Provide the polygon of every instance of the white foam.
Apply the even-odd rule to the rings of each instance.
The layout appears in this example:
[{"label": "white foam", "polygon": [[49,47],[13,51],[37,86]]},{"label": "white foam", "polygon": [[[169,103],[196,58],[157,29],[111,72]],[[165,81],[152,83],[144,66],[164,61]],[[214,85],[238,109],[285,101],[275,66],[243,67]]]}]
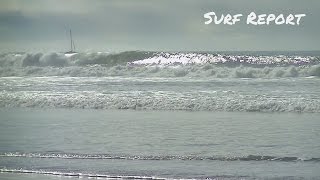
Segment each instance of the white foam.
[{"label": "white foam", "polygon": [[220,111],[275,112],[320,112],[320,99],[306,96],[304,97],[293,97],[289,96],[285,97],[281,96],[276,96],[256,95],[257,94],[248,95],[233,91],[217,91],[209,93],[192,92],[160,91],[151,92],[151,91],[144,92],[126,91],[114,93],[110,92],[105,94],[93,91],[89,92],[82,91],[80,92],[44,92],[30,91],[18,92],[0,91],[0,107],[19,107],[56,108],[74,108],[97,109],[122,109],[145,110],[179,110],[202,111]]}]

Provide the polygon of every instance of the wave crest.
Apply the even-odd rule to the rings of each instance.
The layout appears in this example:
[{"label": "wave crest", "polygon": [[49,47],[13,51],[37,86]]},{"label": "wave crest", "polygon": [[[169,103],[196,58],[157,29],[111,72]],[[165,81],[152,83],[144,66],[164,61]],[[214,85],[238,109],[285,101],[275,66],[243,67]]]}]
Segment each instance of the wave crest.
[{"label": "wave crest", "polygon": [[0,91],[0,107],[10,108],[14,107],[63,108],[107,109],[121,109],[144,110],[176,110],[199,111],[211,111],[262,112],[320,112],[320,104],[318,98],[295,98],[293,102],[293,98],[270,97],[262,95],[243,95],[233,91],[205,93],[195,92],[196,93],[162,92],[146,92],[142,93],[129,92],[114,94],[99,92],[84,92],[62,93],[26,92],[20,92]]},{"label": "wave crest", "polygon": [[[62,59],[58,60],[53,66],[46,67],[42,66],[26,66],[22,68],[10,67],[0,67],[0,76],[4,77],[13,76],[59,76],[82,77],[108,77],[112,76],[133,77],[185,77],[218,78],[272,78],[295,77],[308,77],[312,76],[316,77],[320,77],[320,65],[304,66],[294,67],[296,66],[280,67],[249,67],[245,66],[231,67],[223,67],[209,64],[205,65],[192,65],[171,67],[155,66],[141,66],[119,65],[109,67],[100,65],[80,66],[65,66],[67,63]],[[47,64],[52,64],[53,62],[44,60],[37,62],[27,60],[28,63]]]},{"label": "wave crest", "polygon": [[311,56],[256,56],[234,55],[223,55],[211,53],[176,53],[150,52],[131,51],[119,53],[80,53],[68,57],[61,53],[42,53],[0,54],[0,76],[108,76],[165,77],[185,77],[232,78],[259,78],[298,77],[315,76],[320,77],[320,61],[319,57]]}]

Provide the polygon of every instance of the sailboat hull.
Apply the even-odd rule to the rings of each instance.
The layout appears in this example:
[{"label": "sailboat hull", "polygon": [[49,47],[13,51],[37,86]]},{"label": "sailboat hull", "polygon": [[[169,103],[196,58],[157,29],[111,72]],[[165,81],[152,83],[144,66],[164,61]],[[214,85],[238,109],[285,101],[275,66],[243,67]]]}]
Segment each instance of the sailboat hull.
[{"label": "sailboat hull", "polygon": [[79,53],[73,51],[69,51],[64,53],[66,57],[70,57]]}]

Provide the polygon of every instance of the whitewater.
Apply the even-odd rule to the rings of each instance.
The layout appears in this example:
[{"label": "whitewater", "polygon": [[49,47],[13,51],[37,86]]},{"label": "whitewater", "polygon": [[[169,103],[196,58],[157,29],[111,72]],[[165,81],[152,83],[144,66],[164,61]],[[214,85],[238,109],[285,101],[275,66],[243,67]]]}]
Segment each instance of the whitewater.
[{"label": "whitewater", "polygon": [[318,87],[320,74],[320,60],[318,56],[308,54],[298,55],[254,54],[244,55],[209,53],[149,52],[135,51],[116,53],[79,53],[68,57],[62,53],[5,53],[0,56],[0,107],[73,108],[98,109],[166,110],[217,111],[276,112],[320,112],[320,92]]},{"label": "whitewater", "polygon": [[0,55],[0,76],[60,76],[83,77],[107,77],[111,76],[138,77],[186,77],[209,78],[270,78],[293,77],[301,77],[320,76],[320,60],[319,56],[315,56],[305,55],[301,56],[297,55],[226,55],[214,53],[189,53],[128,51],[119,53],[106,53],[102,52],[92,53],[79,53],[71,56],[67,56],[62,53],[4,53]]},{"label": "whitewater", "polygon": [[13,52],[0,54],[0,179],[16,180],[21,179],[148,179],[160,180],[183,179],[251,180],[264,179],[319,179],[320,157],[319,129],[320,99],[320,52],[166,52],[128,51],[126,52],[86,52],[69,55],[57,52]]}]

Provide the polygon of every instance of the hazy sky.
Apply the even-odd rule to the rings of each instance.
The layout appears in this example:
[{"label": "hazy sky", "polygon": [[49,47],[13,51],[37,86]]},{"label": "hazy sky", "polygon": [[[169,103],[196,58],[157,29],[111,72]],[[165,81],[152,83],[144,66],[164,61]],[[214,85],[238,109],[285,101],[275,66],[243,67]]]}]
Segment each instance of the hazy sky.
[{"label": "hazy sky", "polygon": [[[315,0],[0,0],[0,47],[2,51],[24,51],[28,50],[35,51],[65,51],[69,49],[67,30],[72,29],[77,49],[82,51],[93,50],[113,51],[132,50],[202,51],[231,50],[319,50],[320,34],[320,0]],[[292,14],[306,13],[306,17],[302,19],[300,26],[292,26],[286,25],[278,26],[274,25],[266,26],[247,26],[244,19],[238,24],[232,26],[226,25],[205,25],[203,15],[211,11],[225,14],[230,13],[234,14],[241,13],[245,16],[252,11],[257,13]]]}]

